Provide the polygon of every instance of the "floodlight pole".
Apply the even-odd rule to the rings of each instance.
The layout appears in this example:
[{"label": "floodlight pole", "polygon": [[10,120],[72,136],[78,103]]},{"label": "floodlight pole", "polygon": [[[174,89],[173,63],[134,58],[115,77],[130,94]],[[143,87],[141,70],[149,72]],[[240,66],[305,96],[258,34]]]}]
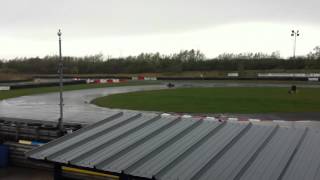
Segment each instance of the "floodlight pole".
[{"label": "floodlight pole", "polygon": [[295,59],[296,55],[296,44],[297,36],[300,36],[299,30],[295,31],[296,30],[292,30],[291,35],[292,36],[294,37],[293,52],[293,59]]},{"label": "floodlight pole", "polygon": [[60,28],[57,34],[59,38],[59,71],[58,69],[59,75],[59,87],[60,101],[60,105],[59,103],[60,109],[60,116],[58,122],[58,127],[61,133],[62,131],[63,133],[63,63],[62,58],[61,41],[61,36],[62,34]]}]

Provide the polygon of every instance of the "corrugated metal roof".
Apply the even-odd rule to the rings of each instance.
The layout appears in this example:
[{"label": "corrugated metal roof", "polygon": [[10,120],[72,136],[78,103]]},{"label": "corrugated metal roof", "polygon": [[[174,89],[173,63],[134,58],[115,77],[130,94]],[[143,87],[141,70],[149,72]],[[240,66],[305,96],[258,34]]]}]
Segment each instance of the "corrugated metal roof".
[{"label": "corrugated metal roof", "polygon": [[209,121],[205,119],[183,118],[172,116],[162,116],[150,113],[130,113],[126,112],[113,115],[104,120],[58,139],[32,151],[27,154],[29,158],[71,165],[119,174],[125,174],[137,178],[179,180],[232,179],[258,180],[269,179],[299,180],[304,179],[320,179],[320,134],[317,129],[295,128],[280,127],[276,125],[261,126],[249,123]]}]

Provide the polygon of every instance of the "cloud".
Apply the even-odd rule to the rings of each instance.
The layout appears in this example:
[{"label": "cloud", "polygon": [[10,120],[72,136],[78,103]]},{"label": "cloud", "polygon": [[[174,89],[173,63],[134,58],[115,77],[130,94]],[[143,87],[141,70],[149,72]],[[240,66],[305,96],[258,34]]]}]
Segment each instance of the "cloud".
[{"label": "cloud", "polygon": [[[137,55],[143,52],[159,52],[165,54],[177,53],[181,50],[192,49],[198,49],[205,53],[207,57],[215,57],[222,53],[262,52],[266,53],[270,53],[274,51],[279,51],[283,57],[287,57],[292,56],[292,51],[293,39],[290,35],[291,24],[264,23],[253,22],[251,23],[239,23],[224,25],[181,33],[166,33],[123,36],[110,36],[70,38],[69,36],[64,34],[62,39],[63,55],[70,56],[82,56],[102,53],[107,56],[117,57],[122,56]],[[58,52],[58,42],[57,36],[52,35],[50,40],[44,39],[37,39],[5,38],[1,39],[0,50],[0,58],[13,58],[17,56],[35,56],[56,55]],[[297,40],[297,55],[304,55],[311,51],[315,46],[319,45],[320,39],[318,35],[320,31],[320,26],[302,26],[297,28],[301,31],[301,35]]]},{"label": "cloud", "polygon": [[307,0],[303,1],[293,0],[193,0],[164,0],[160,1],[154,0],[66,0],[2,0],[0,10],[0,22],[5,31],[11,31],[18,32],[17,34],[25,35],[36,32],[38,37],[46,37],[48,33],[60,28],[68,32],[74,37],[83,36],[106,36],[125,35],[180,32],[191,31],[229,23],[252,22],[252,21],[300,24],[319,24],[320,11],[316,8],[320,7],[320,1],[316,0]]},{"label": "cloud", "polygon": [[57,42],[57,29],[62,28],[65,54],[77,56],[102,52],[107,55],[119,56],[120,54],[124,55],[137,54],[141,52],[152,52],[159,51],[163,53],[172,53],[184,49],[199,49],[204,51],[210,58],[224,52],[258,51],[269,52],[276,50],[280,50],[283,56],[291,56],[291,37],[286,35],[292,28],[301,30],[303,35],[298,42],[298,53],[305,54],[320,42],[318,36],[320,24],[319,0],[195,0],[68,0],[1,0],[0,13],[0,53],[0,57],[31,56],[40,56],[56,54]]}]

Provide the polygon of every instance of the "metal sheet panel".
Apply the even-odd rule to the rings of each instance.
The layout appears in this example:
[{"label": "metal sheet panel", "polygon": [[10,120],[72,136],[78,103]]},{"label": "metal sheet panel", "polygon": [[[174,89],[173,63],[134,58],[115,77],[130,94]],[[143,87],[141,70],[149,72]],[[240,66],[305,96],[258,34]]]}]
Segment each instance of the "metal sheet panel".
[{"label": "metal sheet panel", "polygon": [[169,144],[175,141],[188,132],[193,129],[200,125],[200,121],[192,120],[183,120],[185,121],[180,121],[174,125],[163,131],[165,132],[159,134],[153,138],[151,138],[146,141],[135,148],[129,149],[127,153],[116,156],[112,156],[112,158],[107,159],[98,165],[97,164],[97,168],[98,168],[110,171],[120,172],[133,165],[146,156],[151,156],[152,153],[157,153],[159,150],[164,148]]},{"label": "metal sheet panel", "polygon": [[299,180],[303,179],[310,180],[319,180],[320,178],[320,134],[319,130],[312,130],[307,133],[305,140],[302,142],[301,146],[294,157],[287,170],[283,177],[283,180]]},{"label": "metal sheet panel", "polygon": [[266,146],[259,154],[249,167],[244,172],[240,179],[249,180],[257,180],[255,179],[264,180],[276,179],[280,178],[281,174],[285,169],[289,161],[295,150],[299,145],[299,143],[304,134],[305,130],[301,129],[280,128],[271,140]]},{"label": "metal sheet panel", "polygon": [[223,128],[224,124],[214,123],[209,122],[204,120],[201,125],[194,129],[184,136],[179,139],[179,140],[174,142],[161,151],[160,151],[147,159],[144,159],[136,164],[131,166],[123,172],[137,176],[151,178],[162,171],[166,168],[171,167],[175,160],[179,160],[181,157],[185,157],[192,149],[197,148],[204,138],[219,132]]},{"label": "metal sheet panel", "polygon": [[203,142],[196,147],[189,153],[179,159],[175,160],[173,164],[163,169],[154,176],[158,179],[166,179],[170,180],[183,179],[188,180],[195,176],[197,172],[201,170],[211,159],[221,157],[227,148],[233,145],[235,141],[236,141],[245,133],[251,128],[251,124],[244,125],[234,124],[228,124],[216,134],[203,138]]},{"label": "metal sheet panel", "polygon": [[104,120],[58,139],[28,153],[29,158],[59,163],[119,174],[140,178],[170,180],[185,179],[196,180],[215,179],[219,180],[230,179],[257,179],[261,180],[274,179],[294,180],[307,179],[320,179],[320,135],[319,130],[299,128],[286,128],[275,125],[264,126],[250,123],[210,121],[192,118],[183,118],[175,116],[162,116],[152,113],[126,113],[115,113]]},{"label": "metal sheet panel", "polygon": [[81,129],[73,133],[52,141],[44,146],[43,146],[32,151],[26,154],[28,156],[31,158],[36,159],[46,159],[48,156],[53,154],[58,151],[67,147],[80,140],[82,139],[80,138],[85,138],[90,137],[91,133],[91,132],[95,133],[97,128],[105,124],[109,124],[111,121],[111,123],[118,119],[118,117],[126,116],[130,116],[132,114],[131,113],[123,115],[123,113],[113,113],[111,116],[99,122]]},{"label": "metal sheet panel", "polygon": [[278,126],[254,126],[238,141],[229,149],[227,151],[223,156],[218,159],[212,159],[212,161],[207,164],[207,167],[202,169],[198,174],[193,177],[193,179],[206,180],[212,177],[217,180],[234,179],[241,171],[246,164],[253,160],[254,153],[259,153],[260,148],[266,144],[269,138],[271,138],[278,129]]},{"label": "metal sheet panel", "polygon": [[[86,154],[86,157],[83,157],[76,162],[72,162],[79,166],[90,167],[94,167],[105,160],[111,157],[116,155],[121,152],[132,148],[141,143],[144,142],[155,135],[175,124],[178,120],[173,121],[173,119],[166,118],[162,118],[158,120],[143,127],[116,141],[111,144],[104,145],[104,137],[98,139],[91,144],[85,147],[90,149],[90,153]],[[99,143],[98,146],[92,146],[97,143]],[[100,145],[101,142],[101,147]]]}]

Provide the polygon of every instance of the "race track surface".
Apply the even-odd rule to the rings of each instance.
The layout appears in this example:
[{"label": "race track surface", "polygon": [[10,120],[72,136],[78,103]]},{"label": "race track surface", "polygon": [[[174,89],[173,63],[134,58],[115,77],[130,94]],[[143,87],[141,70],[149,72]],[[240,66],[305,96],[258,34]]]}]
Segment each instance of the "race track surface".
[{"label": "race track surface", "polygon": [[[70,122],[93,123],[104,119],[114,113],[118,110],[111,110],[107,108],[98,107],[89,103],[95,98],[112,94],[131,92],[140,91],[161,89],[168,88],[164,85],[145,85],[143,86],[130,86],[101,88],[97,89],[93,89],[70,91],[64,92],[64,120]],[[0,117],[18,118],[25,119],[39,120],[50,121],[57,121],[59,117],[59,93],[50,93],[48,94],[44,94],[28,96],[24,96],[0,101]]]},{"label": "race track surface", "polygon": [[[167,89],[166,81],[161,85],[124,86],[122,87],[111,87],[105,88],[70,91],[64,92],[64,121],[71,122],[86,123],[93,123],[104,119],[120,111],[124,112],[132,110],[117,110],[99,107],[89,103],[94,99],[103,96],[114,94],[130,92],[164,89]],[[49,121],[57,121],[59,117],[59,93],[50,93],[48,94],[44,94],[28,96],[24,96],[0,101],[0,117],[27,119]],[[279,113],[257,114],[224,114],[224,116],[231,117],[236,117],[239,119],[249,119],[249,118],[265,120],[275,120],[298,121],[312,120],[313,121],[320,121],[320,112],[316,112],[314,113]],[[221,82],[180,81],[173,82],[177,88],[184,87],[286,87],[290,88],[290,84],[277,84],[267,83],[259,84],[255,83]],[[307,84],[303,85],[299,85],[299,87],[309,87],[320,88],[319,84]],[[205,114],[208,116],[218,116],[221,114]]]}]

